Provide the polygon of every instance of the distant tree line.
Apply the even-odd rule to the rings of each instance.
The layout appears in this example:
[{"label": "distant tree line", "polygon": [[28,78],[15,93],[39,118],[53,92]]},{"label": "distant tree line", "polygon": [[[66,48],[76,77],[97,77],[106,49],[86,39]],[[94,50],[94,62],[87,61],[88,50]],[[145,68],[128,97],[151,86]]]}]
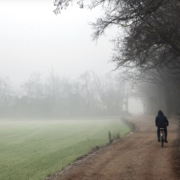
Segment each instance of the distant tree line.
[{"label": "distant tree line", "polygon": [[80,116],[90,116],[121,115],[123,112],[124,99],[127,97],[127,93],[126,88],[127,84],[121,80],[120,76],[107,75],[103,77],[98,77],[94,72],[90,71],[81,74],[79,78],[75,80],[72,80],[68,78],[61,78],[55,75],[52,71],[46,79],[42,79],[41,74],[39,73],[32,73],[27,81],[22,84],[20,92],[14,92],[13,88],[11,84],[7,79],[3,78],[0,79],[0,117],[57,117]]},{"label": "distant tree line", "polygon": [[[127,94],[127,84],[129,84],[137,90],[130,93],[136,97],[141,98],[144,105],[144,113],[154,115],[160,109],[165,110],[169,116],[175,114],[180,111],[180,23],[179,19],[180,15],[180,0],[93,0],[88,8],[95,8],[101,5],[105,12],[95,22],[91,24],[94,30],[93,38],[97,39],[102,35],[108,27],[115,26],[125,33],[123,37],[120,32],[113,41],[114,45],[114,54],[111,60],[117,64],[117,69],[121,67],[126,68],[126,72],[122,73],[120,78],[107,76],[100,79],[95,73],[89,72],[84,73],[79,79],[73,81],[67,78],[60,78],[56,76],[52,72],[47,80],[42,80],[40,74],[36,73],[32,74],[27,82],[22,85],[22,93],[13,92],[8,81],[2,78],[0,80],[0,115],[3,116],[51,116],[98,115],[113,115],[121,113],[129,92]],[[55,0],[55,13],[60,13],[63,9],[67,7],[72,0]],[[83,0],[78,0],[80,8],[84,8]]]}]

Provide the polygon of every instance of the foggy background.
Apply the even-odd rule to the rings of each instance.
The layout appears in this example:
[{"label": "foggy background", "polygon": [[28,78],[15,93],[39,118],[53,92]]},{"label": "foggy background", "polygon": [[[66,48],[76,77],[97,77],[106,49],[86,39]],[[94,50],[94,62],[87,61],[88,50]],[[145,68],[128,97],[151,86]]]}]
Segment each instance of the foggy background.
[{"label": "foggy background", "polygon": [[[120,114],[124,111],[135,113],[143,113],[141,101],[136,98],[121,97],[117,103],[113,102],[113,96],[120,94],[123,96],[123,90],[126,85],[119,87],[120,81],[114,76],[120,76],[118,71],[112,71],[117,66],[109,60],[111,60],[113,44],[109,41],[116,36],[117,28],[112,28],[108,29],[106,34],[97,41],[92,41],[92,29],[89,23],[95,21],[102,12],[101,7],[93,10],[81,9],[75,3],[66,10],[60,15],[53,14],[54,7],[51,0],[41,1],[18,1],[0,1],[0,23],[1,27],[0,32],[0,58],[1,64],[0,68],[1,84],[1,112],[2,116],[11,116],[15,117],[28,116],[41,116],[49,110],[48,116],[61,115],[59,114],[69,115],[69,106],[72,106],[72,98],[70,94],[64,95],[61,91],[68,92],[61,87],[68,86],[70,93],[74,95],[78,92],[82,97],[80,108],[84,107],[83,102],[91,109],[95,104],[99,103],[99,107],[86,113],[81,113],[86,111],[84,108],[79,115],[87,115],[91,114],[98,115],[97,110],[101,115],[112,114]],[[60,105],[56,102],[66,102],[66,110],[61,114]],[[111,86],[108,82],[108,76],[115,84],[113,91]],[[106,100],[100,94],[100,87],[105,92]],[[87,102],[93,97],[89,94],[93,94],[95,102]],[[74,88],[75,84],[81,86],[81,90]],[[90,77],[87,84],[85,74]],[[94,86],[90,91],[88,83]],[[93,85],[97,80],[100,86]],[[110,102],[112,107],[107,103],[107,96]],[[85,97],[86,92],[91,97]],[[86,84],[86,88],[83,88],[83,83]],[[53,103],[55,103],[54,108],[51,109]],[[37,112],[37,109],[41,109],[41,112]],[[36,108],[33,110],[30,108]]]},{"label": "foggy background", "polygon": [[15,85],[18,85],[28,78],[33,71],[40,72],[43,76],[47,76],[49,72],[52,68],[57,75],[63,76],[67,76],[72,78],[77,77],[83,72],[87,70],[92,70],[101,75],[108,73],[116,67],[111,63],[107,63],[110,59],[112,51],[112,44],[108,41],[115,35],[116,31],[112,29],[108,31],[108,36],[102,37],[98,42],[92,41],[91,33],[93,32],[88,23],[94,21],[100,14],[100,8],[92,11],[85,9],[80,9],[75,3],[60,15],[56,15],[53,13],[54,7],[51,0],[41,1],[1,1],[0,12],[1,34],[0,32],[1,63],[1,67],[0,71],[2,75],[10,77]]}]

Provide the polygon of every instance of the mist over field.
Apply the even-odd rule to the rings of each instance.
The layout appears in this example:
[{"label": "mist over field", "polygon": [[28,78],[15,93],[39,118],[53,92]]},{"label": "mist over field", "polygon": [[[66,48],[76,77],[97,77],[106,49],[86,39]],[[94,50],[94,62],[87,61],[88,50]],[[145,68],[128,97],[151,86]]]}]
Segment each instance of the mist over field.
[{"label": "mist over field", "polygon": [[124,124],[117,118],[95,118],[91,119],[85,118],[76,119],[67,119],[59,121],[51,119],[52,120],[31,120],[31,119],[23,121],[17,120],[0,121],[0,136],[1,134],[0,143],[0,156],[1,160],[0,165],[0,179],[5,180],[13,179],[14,180],[25,179],[36,180],[43,179],[57,172],[62,170],[71,163],[75,161],[79,157],[97,148],[97,149],[109,143],[108,135],[108,131],[112,133],[112,137],[118,134],[122,137],[130,130],[128,126]]}]

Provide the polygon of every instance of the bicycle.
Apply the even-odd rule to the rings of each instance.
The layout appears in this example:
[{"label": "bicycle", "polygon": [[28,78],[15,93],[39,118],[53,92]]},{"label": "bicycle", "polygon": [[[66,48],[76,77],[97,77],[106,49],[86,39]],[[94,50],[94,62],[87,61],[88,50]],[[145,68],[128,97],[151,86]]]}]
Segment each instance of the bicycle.
[{"label": "bicycle", "polygon": [[160,141],[163,148],[165,140],[164,128],[160,128]]}]

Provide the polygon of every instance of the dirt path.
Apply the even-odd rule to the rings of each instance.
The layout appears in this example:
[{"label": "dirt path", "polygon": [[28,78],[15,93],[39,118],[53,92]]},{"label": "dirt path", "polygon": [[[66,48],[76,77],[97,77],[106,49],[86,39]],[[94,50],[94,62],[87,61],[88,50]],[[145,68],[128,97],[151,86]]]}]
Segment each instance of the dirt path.
[{"label": "dirt path", "polygon": [[72,166],[66,169],[61,173],[54,176],[49,179],[52,180],[162,180],[179,180],[176,173],[174,166],[176,166],[174,158],[174,151],[176,148],[175,142],[178,136],[177,129],[178,131],[178,126],[174,124],[170,124],[168,128],[168,143],[162,148],[159,142],[157,142],[156,128],[154,125],[154,118],[142,119],[132,118],[131,121],[136,123],[138,128],[135,132],[128,135],[120,141],[102,149],[90,155],[83,159],[78,161]]}]

